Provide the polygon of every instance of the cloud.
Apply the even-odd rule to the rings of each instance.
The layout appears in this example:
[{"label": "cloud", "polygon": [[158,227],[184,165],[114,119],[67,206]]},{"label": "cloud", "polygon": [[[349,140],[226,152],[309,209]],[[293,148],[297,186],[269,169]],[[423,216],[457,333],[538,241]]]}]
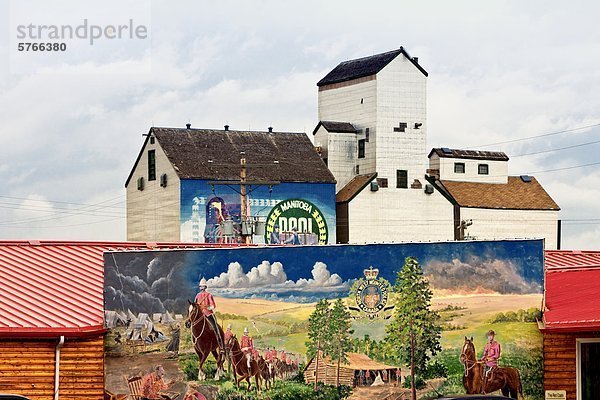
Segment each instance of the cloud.
[{"label": "cloud", "polygon": [[106,258],[105,267],[105,307],[110,310],[125,310],[129,309],[135,312],[143,312],[148,313],[168,311],[182,313],[188,308],[187,300],[193,298],[195,294],[195,287],[189,284],[181,258],[174,251],[154,254],[150,260],[147,256],[134,253],[128,254],[121,254]]},{"label": "cloud", "polygon": [[316,262],[311,271],[312,278],[300,278],[296,281],[288,280],[283,264],[279,262],[264,261],[246,273],[239,262],[233,262],[228,265],[227,271],[208,280],[207,283],[211,291],[216,294],[235,297],[259,296],[270,298],[294,298],[301,297],[313,299],[327,294],[344,292],[349,290],[350,285],[348,281],[344,282],[338,274],[331,274],[324,262]]},{"label": "cloud", "polygon": [[519,272],[517,266],[512,261],[495,259],[489,260],[474,256],[465,262],[454,258],[451,262],[437,260],[432,260],[425,265],[424,272],[433,288],[438,289],[465,292],[491,291],[503,294],[517,294],[540,293],[542,289],[538,283],[526,281]]}]

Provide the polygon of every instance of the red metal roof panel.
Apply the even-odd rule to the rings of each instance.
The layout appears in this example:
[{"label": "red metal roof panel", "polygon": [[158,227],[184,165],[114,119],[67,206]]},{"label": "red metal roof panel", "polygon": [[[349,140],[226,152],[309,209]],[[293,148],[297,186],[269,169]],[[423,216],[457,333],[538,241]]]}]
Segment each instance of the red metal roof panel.
[{"label": "red metal roof panel", "polygon": [[177,248],[222,247],[191,243],[96,242],[20,241],[0,241],[0,336],[41,337],[61,335],[80,336],[103,331],[104,317],[103,302],[104,268],[103,253],[107,251],[122,250],[171,249]]},{"label": "red metal roof panel", "polygon": [[600,252],[586,251],[545,251],[545,309],[543,319],[545,330],[568,330],[575,331],[600,330],[600,307],[597,302],[597,298],[600,293]]}]

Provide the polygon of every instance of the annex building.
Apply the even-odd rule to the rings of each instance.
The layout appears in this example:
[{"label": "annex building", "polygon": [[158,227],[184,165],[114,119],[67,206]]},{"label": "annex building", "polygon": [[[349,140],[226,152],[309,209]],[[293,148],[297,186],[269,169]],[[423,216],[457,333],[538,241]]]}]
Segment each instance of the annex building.
[{"label": "annex building", "polygon": [[415,57],[411,57],[403,47],[397,50],[342,62],[318,82],[318,123],[313,132],[315,144],[336,180],[337,242],[344,243],[462,240],[471,239],[544,238],[548,249],[558,248],[558,206],[533,176],[508,176],[508,155],[497,152],[437,148],[427,151],[426,71]]}]

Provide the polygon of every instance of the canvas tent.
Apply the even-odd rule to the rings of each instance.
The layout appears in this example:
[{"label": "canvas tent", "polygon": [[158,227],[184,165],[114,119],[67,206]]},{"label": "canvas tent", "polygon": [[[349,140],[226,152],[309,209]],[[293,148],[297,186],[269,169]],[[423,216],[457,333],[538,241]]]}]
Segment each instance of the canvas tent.
[{"label": "canvas tent", "polygon": [[119,326],[126,326],[127,324],[127,320],[123,318],[123,316],[115,311],[111,311],[107,310],[106,312],[105,310],[105,317],[106,327],[112,329]]},{"label": "canvas tent", "polygon": [[161,317],[160,322],[165,325],[170,325],[176,322],[176,321],[171,315],[169,312],[166,312],[161,315]]}]

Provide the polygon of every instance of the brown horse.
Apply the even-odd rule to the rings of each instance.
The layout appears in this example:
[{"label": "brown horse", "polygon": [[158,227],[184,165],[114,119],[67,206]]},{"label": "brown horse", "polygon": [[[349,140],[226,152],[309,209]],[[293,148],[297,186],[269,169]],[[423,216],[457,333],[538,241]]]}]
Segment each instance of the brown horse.
[{"label": "brown horse", "polygon": [[523,400],[522,388],[519,371],[511,367],[497,367],[489,373],[487,379],[485,379],[485,363],[477,360],[475,347],[473,343],[473,338],[468,339],[466,336],[460,357],[460,360],[464,367],[463,384],[467,394],[485,394],[494,392],[500,390],[504,396],[509,396],[514,399]]},{"label": "brown horse", "polygon": [[271,387],[271,372],[272,368],[269,363],[268,364],[262,356],[258,356],[258,358],[257,362],[260,372],[261,377],[265,384],[265,388],[268,389]]},{"label": "brown horse", "polygon": [[257,390],[260,390],[261,371],[256,360],[252,359],[250,363],[250,371],[248,368],[246,355],[244,353],[241,349],[238,341],[235,335],[232,335],[225,344],[232,363],[235,377],[236,386],[240,387],[239,384],[242,380],[246,380],[249,391],[251,387],[250,378],[254,376]]},{"label": "brown horse", "polygon": [[219,334],[223,339],[224,333],[219,325],[219,332],[215,332],[211,324],[204,315],[197,303],[187,301],[190,303],[188,315],[185,326],[190,325],[191,329],[192,342],[199,361],[198,381],[202,381],[206,379],[206,374],[201,370],[206,360],[211,353],[216,360],[217,368],[214,379],[218,380],[224,372],[223,367],[223,355],[220,350],[218,340],[216,335]]}]

